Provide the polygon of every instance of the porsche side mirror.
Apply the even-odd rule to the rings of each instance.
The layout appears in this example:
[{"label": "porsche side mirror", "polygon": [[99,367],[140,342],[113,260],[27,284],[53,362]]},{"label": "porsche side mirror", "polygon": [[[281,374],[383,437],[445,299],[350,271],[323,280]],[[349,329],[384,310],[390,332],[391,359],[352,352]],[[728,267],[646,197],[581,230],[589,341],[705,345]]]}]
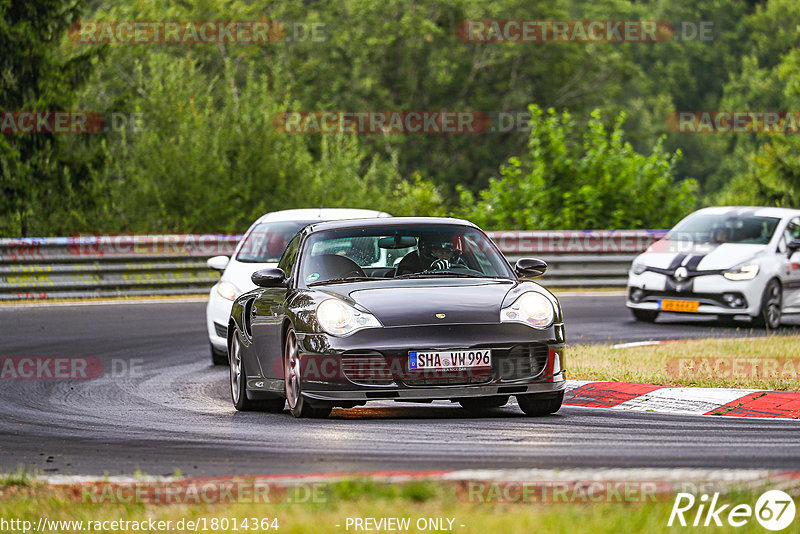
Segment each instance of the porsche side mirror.
[{"label": "porsche side mirror", "polygon": [[800,249],[800,239],[793,239],[792,241],[787,244],[787,246],[788,256],[790,257],[796,252]]},{"label": "porsche side mirror", "polygon": [[547,263],[541,259],[531,258],[522,258],[515,263],[515,272],[519,278],[535,278],[543,275],[547,269]]},{"label": "porsche side mirror", "polygon": [[229,262],[229,256],[219,255],[221,256],[215,256],[207,260],[207,266],[211,269],[222,272],[227,266]]},{"label": "porsche side mirror", "polygon": [[279,268],[269,268],[257,271],[251,275],[251,280],[256,286],[264,288],[270,288],[285,287],[286,283],[286,276],[283,270]]}]

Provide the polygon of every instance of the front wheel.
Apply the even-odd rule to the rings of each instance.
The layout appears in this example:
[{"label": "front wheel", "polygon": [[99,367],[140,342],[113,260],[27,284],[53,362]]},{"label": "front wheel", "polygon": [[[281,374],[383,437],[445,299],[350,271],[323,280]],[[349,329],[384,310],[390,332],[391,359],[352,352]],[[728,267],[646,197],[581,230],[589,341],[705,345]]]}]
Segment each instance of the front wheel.
[{"label": "front wheel", "polygon": [[767,284],[762,297],[762,302],[759,315],[755,316],[753,319],[754,324],[758,327],[774,330],[780,327],[782,318],[782,291],[780,283],[774,279]]},{"label": "front wheel", "polygon": [[301,386],[301,363],[296,334],[293,328],[287,330],[283,361],[284,359],[285,387],[286,399],[292,415],[296,418],[326,418],[332,410],[332,405],[328,404],[313,405],[302,395]]},{"label": "front wheel", "polygon": [[659,312],[655,310],[649,310],[637,309],[633,308],[635,309],[631,309],[633,315],[637,321],[653,323],[658,316]]},{"label": "front wheel", "polygon": [[518,395],[516,396],[519,406],[526,415],[531,416],[545,416],[556,412],[562,407],[564,393],[563,390],[553,394],[536,394]]},{"label": "front wheel", "polygon": [[279,413],[283,411],[285,403],[283,398],[257,400],[248,398],[246,390],[247,377],[242,357],[241,345],[238,331],[234,331],[231,344],[229,362],[231,394],[232,400],[235,408],[240,411],[265,411],[275,413]]}]

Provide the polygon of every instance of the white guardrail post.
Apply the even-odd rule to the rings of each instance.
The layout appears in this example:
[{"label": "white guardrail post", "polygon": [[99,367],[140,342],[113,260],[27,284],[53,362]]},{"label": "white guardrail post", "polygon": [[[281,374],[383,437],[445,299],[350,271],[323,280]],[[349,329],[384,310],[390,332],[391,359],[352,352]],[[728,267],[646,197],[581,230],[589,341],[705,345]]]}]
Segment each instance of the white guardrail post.
[{"label": "white guardrail post", "polygon": [[[92,236],[0,239],[0,300],[32,300],[62,298],[204,294],[216,281],[219,275],[207,268],[206,261],[210,256],[231,254],[241,235],[183,234],[179,235],[144,235]],[[664,231],[638,230],[594,231],[497,231],[488,233],[512,263],[522,256],[540,257],[548,262],[548,272],[541,280],[544,286],[622,287],[626,283],[627,271],[634,256],[665,235]]]}]

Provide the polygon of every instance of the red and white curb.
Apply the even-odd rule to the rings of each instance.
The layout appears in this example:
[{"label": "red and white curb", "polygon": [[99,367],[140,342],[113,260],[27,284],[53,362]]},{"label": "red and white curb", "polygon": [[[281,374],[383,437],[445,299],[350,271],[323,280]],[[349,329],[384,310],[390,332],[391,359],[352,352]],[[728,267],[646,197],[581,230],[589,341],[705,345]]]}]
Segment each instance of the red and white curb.
[{"label": "red and white curb", "polygon": [[750,389],[671,387],[646,384],[611,382],[569,381],[564,399],[564,404],[570,406],[605,408],[619,410],[658,412],[679,414],[792,419],[800,419],[800,391],[770,391]]}]

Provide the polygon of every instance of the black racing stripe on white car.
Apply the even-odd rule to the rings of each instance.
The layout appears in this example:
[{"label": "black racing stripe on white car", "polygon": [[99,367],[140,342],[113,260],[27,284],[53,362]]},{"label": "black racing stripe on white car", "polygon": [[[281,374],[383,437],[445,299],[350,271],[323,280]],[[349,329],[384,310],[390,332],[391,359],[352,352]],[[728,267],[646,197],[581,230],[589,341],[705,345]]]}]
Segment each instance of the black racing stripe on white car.
[{"label": "black racing stripe on white car", "polygon": [[686,258],[688,254],[677,254],[673,259],[667,269],[674,272],[674,270],[681,266],[683,262]]},{"label": "black racing stripe on white car", "polygon": [[698,266],[707,255],[708,253],[704,254],[692,255],[685,264],[684,266],[690,273],[698,271]]}]

